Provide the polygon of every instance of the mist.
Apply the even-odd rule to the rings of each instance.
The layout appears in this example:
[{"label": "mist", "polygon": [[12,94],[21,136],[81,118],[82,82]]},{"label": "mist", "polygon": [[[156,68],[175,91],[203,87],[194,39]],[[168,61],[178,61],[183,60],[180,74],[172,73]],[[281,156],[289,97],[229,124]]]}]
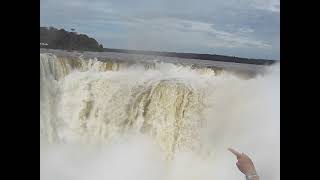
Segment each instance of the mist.
[{"label": "mist", "polygon": [[219,74],[203,69],[193,69],[168,63],[158,63],[150,69],[138,64],[130,67],[119,66],[115,62],[111,65],[106,62],[79,60],[76,66],[70,60],[44,54],[40,54],[40,82],[41,86],[40,107],[40,136],[41,140],[40,169],[40,179],[92,180],[103,179],[125,180],[130,179],[144,180],[155,179],[179,180],[198,179],[222,179],[235,180],[244,178],[235,165],[236,159],[226,148],[231,147],[246,153],[253,159],[258,173],[261,179],[280,179],[280,64],[266,68],[265,73],[249,79],[243,79],[232,73],[224,72]]}]

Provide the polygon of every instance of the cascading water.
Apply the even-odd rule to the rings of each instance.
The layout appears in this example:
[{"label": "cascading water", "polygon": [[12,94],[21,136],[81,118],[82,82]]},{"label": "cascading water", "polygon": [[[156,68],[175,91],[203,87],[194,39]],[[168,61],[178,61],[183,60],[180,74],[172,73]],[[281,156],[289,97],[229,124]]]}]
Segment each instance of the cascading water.
[{"label": "cascading water", "polygon": [[40,109],[41,169],[41,179],[155,179],[205,179],[227,179],[232,180],[243,178],[235,166],[235,159],[226,149],[231,146],[246,152],[252,156],[262,179],[279,179],[279,66],[270,67],[265,74],[248,79],[240,78],[231,73],[223,72],[218,74],[210,68],[197,68],[160,62],[142,63],[117,62],[112,60],[100,61],[93,59],[62,57],[46,53],[40,53]]}]

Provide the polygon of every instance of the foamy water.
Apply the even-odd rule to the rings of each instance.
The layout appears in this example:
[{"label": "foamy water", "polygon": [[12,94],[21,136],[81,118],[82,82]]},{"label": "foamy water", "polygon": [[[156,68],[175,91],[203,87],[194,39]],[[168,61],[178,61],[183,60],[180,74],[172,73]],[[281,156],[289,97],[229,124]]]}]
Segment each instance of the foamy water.
[{"label": "foamy water", "polygon": [[262,179],[280,179],[280,132],[279,128],[280,104],[280,78],[278,65],[269,67],[263,75],[244,79],[226,71],[218,72],[209,68],[199,68],[195,69],[187,65],[179,65],[165,62],[139,63],[117,62],[109,60],[103,62],[91,59],[64,57],[44,53],[40,55],[40,103],[41,179],[114,179],[125,180],[140,179],[144,180],[155,179],[181,180],[196,179],[223,179],[234,180],[244,178],[235,165],[236,160],[231,153],[227,151],[227,147],[233,147],[250,155],[254,161],[258,172]]}]

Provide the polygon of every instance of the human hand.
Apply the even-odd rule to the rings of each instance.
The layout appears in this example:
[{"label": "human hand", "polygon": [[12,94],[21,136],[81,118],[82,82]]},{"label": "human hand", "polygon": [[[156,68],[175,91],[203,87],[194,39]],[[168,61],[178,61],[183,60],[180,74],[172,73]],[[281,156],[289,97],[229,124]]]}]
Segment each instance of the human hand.
[{"label": "human hand", "polygon": [[249,156],[243,153],[241,153],[231,148],[228,148],[228,150],[234,154],[237,158],[237,160],[238,160],[236,164],[238,168],[241,172],[247,176],[254,175],[256,175],[257,174],[253,163]]}]

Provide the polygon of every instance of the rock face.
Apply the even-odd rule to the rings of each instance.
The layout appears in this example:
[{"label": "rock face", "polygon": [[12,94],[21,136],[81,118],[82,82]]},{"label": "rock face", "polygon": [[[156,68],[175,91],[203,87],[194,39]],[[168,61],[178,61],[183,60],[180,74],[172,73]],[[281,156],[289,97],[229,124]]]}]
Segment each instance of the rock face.
[{"label": "rock face", "polygon": [[50,28],[44,27],[40,27],[40,47],[42,48],[57,49],[70,50],[91,51],[103,51],[103,46],[96,41],[95,39],[91,38],[84,34],[78,34],[75,32],[69,32],[63,29],[58,29],[51,27]]}]

